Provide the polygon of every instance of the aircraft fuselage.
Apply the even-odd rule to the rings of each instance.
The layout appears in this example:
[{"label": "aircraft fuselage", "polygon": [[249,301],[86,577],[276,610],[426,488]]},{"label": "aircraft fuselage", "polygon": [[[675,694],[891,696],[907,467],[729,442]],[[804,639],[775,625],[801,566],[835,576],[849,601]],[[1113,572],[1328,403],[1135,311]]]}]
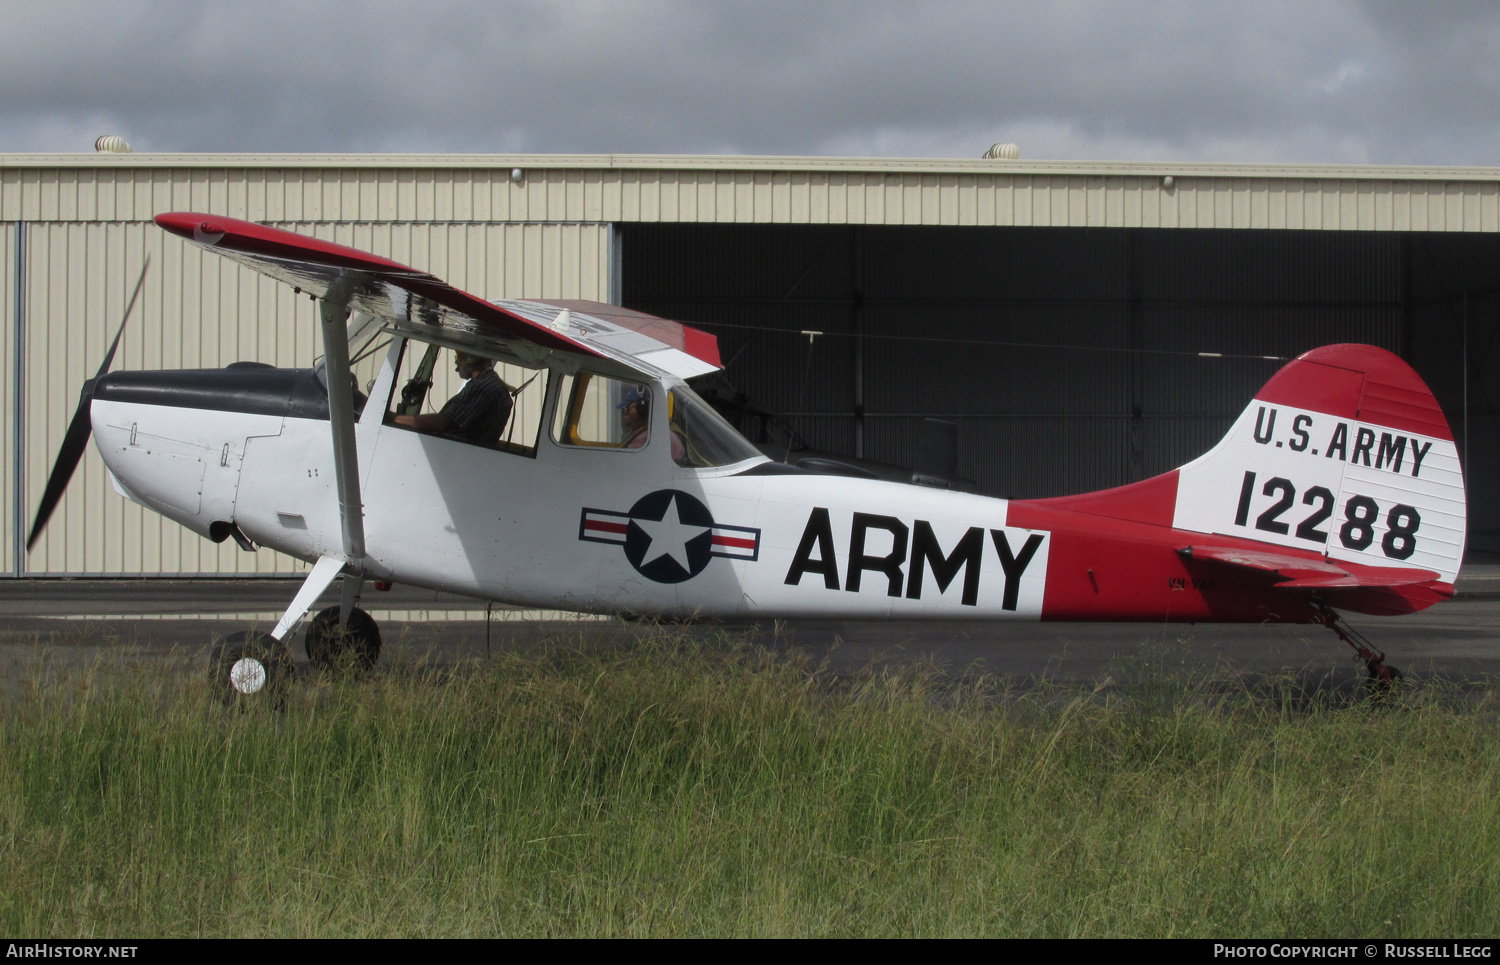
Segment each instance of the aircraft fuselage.
[{"label": "aircraft fuselage", "polygon": [[[896,483],[807,473],[762,459],[711,469],[681,469],[666,455],[667,426],[659,425],[651,443],[639,449],[589,449],[559,445],[542,433],[531,456],[392,426],[374,401],[361,412],[356,431],[367,557],[361,564],[367,578],[437,588],[517,605],[583,611],[726,617],[835,617],[1273,621],[1310,619],[1309,607],[1290,599],[1268,602],[1264,583],[1184,558],[1183,545],[1255,546],[1253,541],[1077,512],[1038,501],[1013,501]],[[105,378],[96,391],[91,413],[97,447],[125,495],[207,537],[222,539],[230,523],[255,543],[309,562],[340,553],[340,526],[326,398],[313,371],[246,368],[202,373],[129,373]]]}]

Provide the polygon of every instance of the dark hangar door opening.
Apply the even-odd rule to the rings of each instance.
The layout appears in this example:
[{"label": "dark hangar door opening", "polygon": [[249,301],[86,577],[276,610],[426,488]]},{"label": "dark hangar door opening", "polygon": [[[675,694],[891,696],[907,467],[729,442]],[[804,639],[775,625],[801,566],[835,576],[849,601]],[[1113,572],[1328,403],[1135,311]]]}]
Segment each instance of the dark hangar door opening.
[{"label": "dark hangar door opening", "polygon": [[[1244,230],[621,224],[623,304],[700,325],[718,335],[726,372],[697,381],[722,399],[740,397],[782,415],[809,447],[905,467],[914,463],[921,420],[929,415],[958,424],[960,473],[987,494],[1011,497],[1058,495],[1130,483],[1180,465],[1210,448],[1280,363],[1259,356],[1290,357],[1319,345],[1352,340],[1380,345],[1406,357],[1434,389],[1466,457],[1471,551],[1500,552],[1500,360],[1500,288],[1492,278],[1500,247],[1497,235]],[[740,427],[756,442],[763,420],[746,416]]]}]

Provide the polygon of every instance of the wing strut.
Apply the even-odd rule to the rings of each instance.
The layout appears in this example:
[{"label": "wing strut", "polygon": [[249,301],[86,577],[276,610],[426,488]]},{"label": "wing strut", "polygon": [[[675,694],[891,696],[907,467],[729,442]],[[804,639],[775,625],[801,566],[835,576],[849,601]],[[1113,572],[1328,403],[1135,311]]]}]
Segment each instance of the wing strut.
[{"label": "wing strut", "polygon": [[319,302],[329,402],[334,461],[345,559],[362,573],[365,554],[363,523],[349,366],[347,321],[349,316],[347,284],[335,286],[343,292],[330,291],[330,296],[341,294],[341,298],[329,297]]},{"label": "wing strut", "polygon": [[341,597],[340,623],[345,627],[358,600],[364,573],[365,545],[348,348],[349,278],[346,274],[319,303],[337,492],[341,524],[342,556],[321,556],[272,634],[279,641],[296,625],[337,576],[347,570]]}]

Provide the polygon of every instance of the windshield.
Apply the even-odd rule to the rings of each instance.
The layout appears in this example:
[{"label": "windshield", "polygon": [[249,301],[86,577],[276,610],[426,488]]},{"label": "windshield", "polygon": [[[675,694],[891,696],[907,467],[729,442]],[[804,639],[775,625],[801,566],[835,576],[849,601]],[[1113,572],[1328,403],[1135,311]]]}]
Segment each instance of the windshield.
[{"label": "windshield", "polygon": [[736,431],[733,427],[686,385],[678,385],[668,391],[670,427],[674,436],[673,457],[677,465],[696,468],[725,466],[762,456],[761,452]]}]

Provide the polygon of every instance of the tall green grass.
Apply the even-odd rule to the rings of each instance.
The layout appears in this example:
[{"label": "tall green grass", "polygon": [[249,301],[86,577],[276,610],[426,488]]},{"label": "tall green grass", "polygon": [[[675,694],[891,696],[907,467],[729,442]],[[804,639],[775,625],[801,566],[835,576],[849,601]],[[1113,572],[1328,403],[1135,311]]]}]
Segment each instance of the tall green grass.
[{"label": "tall green grass", "polygon": [[1257,690],[1139,670],[1098,691],[1006,693],[992,678],[961,679],[911,667],[838,677],[807,662],[746,646],[667,635],[588,650],[561,640],[540,653],[439,669],[401,658],[359,681],[302,676],[282,708],[224,709],[193,671],[135,673],[117,665],[50,673],[43,661],[4,711],[0,766],[0,927],[9,934],[146,936],[699,935],[1387,936],[1494,935],[1500,919],[1500,748],[1494,691],[1421,689],[1380,708],[1339,699],[1293,699],[1294,688]]}]

